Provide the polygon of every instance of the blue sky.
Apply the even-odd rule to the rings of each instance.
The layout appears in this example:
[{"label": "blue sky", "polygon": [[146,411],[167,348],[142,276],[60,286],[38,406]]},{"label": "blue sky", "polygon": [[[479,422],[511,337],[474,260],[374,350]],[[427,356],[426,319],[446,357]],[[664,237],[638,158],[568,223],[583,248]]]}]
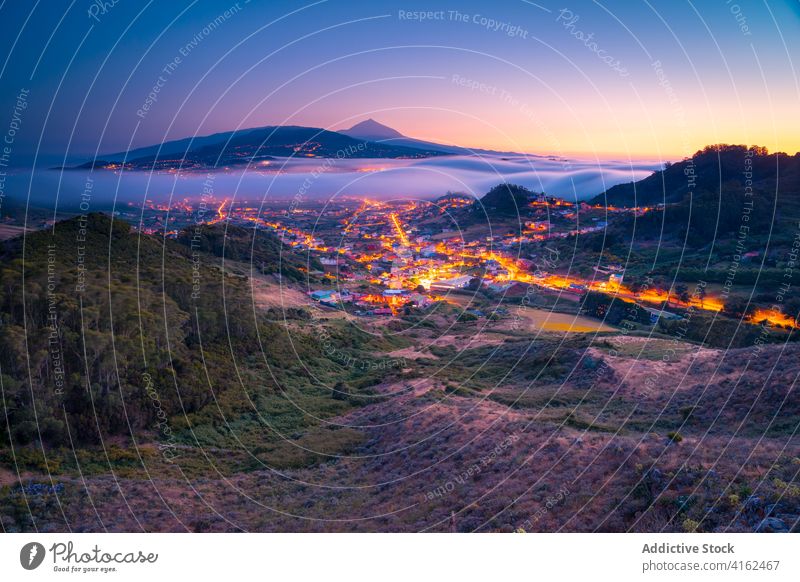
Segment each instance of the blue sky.
[{"label": "blue sky", "polygon": [[[338,128],[372,117],[412,136],[469,146],[550,153],[676,158],[712,142],[756,143],[793,152],[800,149],[800,86],[797,67],[800,50],[800,17],[797,2],[530,2],[511,0],[500,2],[164,2],[136,3],[123,0],[102,10],[96,2],[5,2],[0,9],[0,53],[5,61],[0,73],[0,119],[11,119],[20,89],[31,91],[14,146],[15,161],[29,160],[32,154],[78,157],[151,144],[166,139],[260,125],[291,124]],[[419,10],[433,13],[422,22],[412,14]]]}]

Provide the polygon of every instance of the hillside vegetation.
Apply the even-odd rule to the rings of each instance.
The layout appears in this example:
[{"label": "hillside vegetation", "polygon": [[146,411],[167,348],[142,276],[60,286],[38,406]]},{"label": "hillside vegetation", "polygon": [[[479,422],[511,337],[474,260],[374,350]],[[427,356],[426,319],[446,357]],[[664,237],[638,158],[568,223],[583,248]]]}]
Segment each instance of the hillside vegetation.
[{"label": "hillside vegetation", "polygon": [[[346,411],[356,400],[332,399],[331,387],[337,382],[347,382],[355,396],[379,378],[380,372],[355,371],[326,356],[320,346],[320,326],[327,326],[327,335],[341,339],[344,352],[353,357],[390,345],[368,334],[359,334],[334,322],[308,322],[291,331],[254,310],[248,278],[221,269],[222,224],[203,229],[203,252],[196,253],[187,245],[133,232],[128,224],[97,213],[58,223],[54,229],[5,242],[3,253],[0,353],[4,406],[10,430],[0,432],[0,445],[22,446],[37,443],[56,456],[63,446],[94,446],[111,437],[161,442],[226,446],[238,440],[256,445],[283,440],[281,433],[303,431],[319,422],[315,419]],[[272,234],[260,233],[252,250],[252,234],[242,229],[230,229],[227,261],[254,256],[265,263],[264,273],[278,270],[295,278],[306,259],[281,246]],[[302,407],[292,406],[292,399],[301,399]]]}]

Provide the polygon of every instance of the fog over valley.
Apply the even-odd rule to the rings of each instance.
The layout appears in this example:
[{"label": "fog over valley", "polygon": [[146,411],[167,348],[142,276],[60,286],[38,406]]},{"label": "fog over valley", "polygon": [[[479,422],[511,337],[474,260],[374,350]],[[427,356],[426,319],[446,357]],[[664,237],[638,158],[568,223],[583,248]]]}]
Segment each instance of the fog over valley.
[{"label": "fog over valley", "polygon": [[20,203],[29,198],[31,205],[50,207],[55,203],[59,209],[68,210],[79,205],[87,189],[91,190],[92,204],[105,207],[115,202],[119,204],[138,203],[145,199],[162,202],[177,199],[198,197],[207,192],[208,177],[212,176],[214,196],[234,196],[239,200],[284,199],[298,196],[318,200],[338,196],[367,196],[375,198],[435,198],[449,191],[465,192],[479,197],[499,182],[515,183],[568,200],[584,200],[603,192],[614,185],[642,179],[660,167],[660,162],[633,162],[497,156],[456,156],[419,159],[366,159],[352,160],[309,158],[283,158],[242,169],[213,171],[163,172],[36,168],[10,173],[6,180],[6,196]]}]

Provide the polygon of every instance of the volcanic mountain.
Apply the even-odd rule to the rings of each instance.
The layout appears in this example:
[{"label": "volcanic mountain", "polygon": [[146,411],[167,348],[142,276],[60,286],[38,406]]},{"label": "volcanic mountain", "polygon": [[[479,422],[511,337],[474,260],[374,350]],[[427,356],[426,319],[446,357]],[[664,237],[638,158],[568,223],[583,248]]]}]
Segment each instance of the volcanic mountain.
[{"label": "volcanic mountain", "polygon": [[540,158],[544,156],[507,151],[499,151],[464,147],[453,145],[449,145],[408,137],[396,130],[370,118],[346,129],[339,129],[340,133],[356,138],[400,146],[416,148],[425,150],[432,149],[450,154],[479,156],[486,155],[519,156],[533,158]]},{"label": "volcanic mountain", "polygon": [[367,140],[376,141],[395,139],[406,139],[404,135],[392,128],[382,124],[370,118],[355,125],[348,129],[340,130],[340,133],[353,137]]},{"label": "volcanic mountain", "polygon": [[416,159],[450,155],[489,156],[501,155],[528,158],[541,158],[537,155],[460,147],[406,137],[398,131],[370,118],[345,129],[334,131],[314,127],[294,126],[271,126],[243,129],[169,141],[127,151],[101,155],[72,169],[89,169],[94,168],[140,170],[207,170],[268,163],[278,158]]},{"label": "volcanic mountain", "polygon": [[426,144],[408,145],[382,142],[318,128],[298,126],[270,126],[219,133],[207,136],[177,140],[124,152],[101,156],[78,167],[115,169],[124,163],[125,169],[142,170],[209,169],[248,165],[273,160],[277,158],[391,158],[400,159],[433,157],[452,153]]}]

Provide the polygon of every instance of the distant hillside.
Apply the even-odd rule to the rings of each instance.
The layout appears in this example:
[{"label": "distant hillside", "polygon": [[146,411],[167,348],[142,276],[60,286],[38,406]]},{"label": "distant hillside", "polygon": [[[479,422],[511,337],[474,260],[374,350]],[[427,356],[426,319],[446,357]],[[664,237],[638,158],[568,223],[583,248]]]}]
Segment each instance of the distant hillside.
[{"label": "distant hillside", "polygon": [[472,202],[475,200],[473,196],[464,193],[458,192],[447,192],[446,194],[435,199],[434,202],[440,203],[442,202],[455,201]]},{"label": "distant hillside", "polygon": [[[150,146],[129,152],[125,164],[128,169],[143,170],[193,169],[238,166],[272,160],[277,157],[366,159],[364,158],[421,158],[445,155],[451,153],[424,145],[420,147],[371,141],[317,128],[296,126],[274,126],[216,134],[192,140],[185,139],[167,143],[162,146]],[[117,168],[125,155],[119,153],[85,162],[77,168]]]},{"label": "distant hillside", "polygon": [[105,154],[100,157],[107,162],[114,162],[118,163],[124,160],[132,160],[158,155],[162,157],[180,154],[209,145],[222,142],[234,135],[248,133],[260,128],[249,128],[241,130],[221,132],[205,136],[197,136],[168,141],[127,151],[110,154]]},{"label": "distant hillside", "polygon": [[524,212],[528,204],[536,195],[535,193],[522,186],[504,183],[494,187],[478,201],[475,202],[475,208],[482,209],[488,214],[511,215],[516,215]]},{"label": "distant hillside", "polygon": [[787,194],[800,195],[800,152],[792,156],[783,153],[769,154],[765,148],[721,144],[707,147],[694,154],[691,158],[672,164],[640,181],[617,185],[589,201],[595,204],[631,207],[680,202],[690,191],[694,193],[718,193],[724,190],[730,191],[735,189],[744,190],[746,183],[745,171],[752,171],[752,187],[754,192]]},{"label": "distant hillside", "polygon": [[306,158],[330,158],[341,157],[353,159],[385,158],[392,159],[424,158],[448,155],[482,156],[487,155],[522,156],[532,158],[544,158],[550,156],[471,148],[444,144],[407,137],[398,131],[372,119],[367,119],[349,128],[332,131],[319,128],[298,126],[269,126],[236,130],[167,141],[126,151],[104,154],[68,169],[119,169],[124,162],[126,169],[135,170],[215,169],[271,161],[275,158],[291,157]]}]

